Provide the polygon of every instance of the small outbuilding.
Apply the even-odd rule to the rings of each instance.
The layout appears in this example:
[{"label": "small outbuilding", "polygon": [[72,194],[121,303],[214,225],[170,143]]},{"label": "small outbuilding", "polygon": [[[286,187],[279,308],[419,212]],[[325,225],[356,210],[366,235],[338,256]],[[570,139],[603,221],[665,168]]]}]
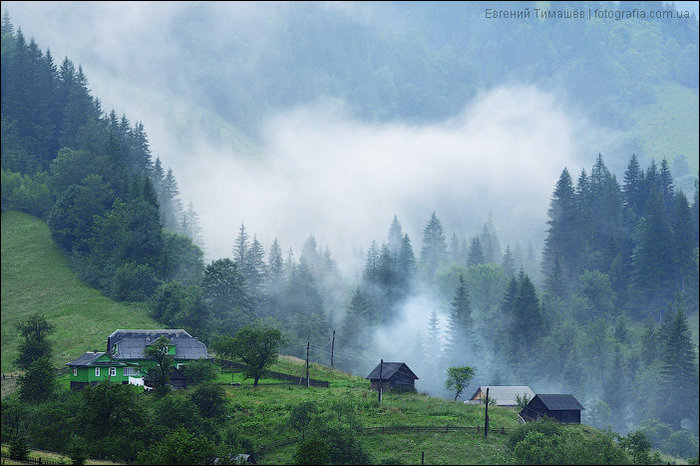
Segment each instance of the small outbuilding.
[{"label": "small outbuilding", "polygon": [[385,362],[377,365],[366,378],[371,381],[371,388],[378,391],[380,380],[380,371],[381,373],[381,383],[383,391],[408,391],[415,390],[415,382],[418,378],[404,362]]},{"label": "small outbuilding", "polygon": [[479,404],[484,402],[488,388],[489,398],[495,401],[496,406],[513,407],[518,406],[517,397],[524,398],[528,400],[533,400],[535,394],[529,386],[480,386],[475,392],[470,399],[464,402],[471,404]]},{"label": "small outbuilding", "polygon": [[581,420],[581,410],[585,409],[572,394],[537,394],[519,414],[526,421],[537,420],[547,416],[561,423],[573,423],[580,424]]}]

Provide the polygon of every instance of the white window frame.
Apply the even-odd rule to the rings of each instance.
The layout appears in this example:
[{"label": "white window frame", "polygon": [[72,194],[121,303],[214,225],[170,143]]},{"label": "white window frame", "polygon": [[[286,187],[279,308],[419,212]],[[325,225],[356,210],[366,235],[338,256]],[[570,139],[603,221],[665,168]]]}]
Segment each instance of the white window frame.
[{"label": "white window frame", "polygon": [[77,376],[78,372],[78,369],[77,368],[73,368],[73,376]]},{"label": "white window frame", "polygon": [[95,370],[95,377],[99,377],[100,375],[100,367],[96,367]]},{"label": "white window frame", "polygon": [[177,369],[180,370],[184,364],[182,363],[177,363],[176,366]]},{"label": "white window frame", "polygon": [[132,367],[124,367],[123,370],[123,375],[126,376],[134,376],[138,375],[136,368]]},{"label": "white window frame", "polygon": [[116,371],[117,373],[116,367],[110,367],[109,369],[109,373],[110,377],[116,377]]}]

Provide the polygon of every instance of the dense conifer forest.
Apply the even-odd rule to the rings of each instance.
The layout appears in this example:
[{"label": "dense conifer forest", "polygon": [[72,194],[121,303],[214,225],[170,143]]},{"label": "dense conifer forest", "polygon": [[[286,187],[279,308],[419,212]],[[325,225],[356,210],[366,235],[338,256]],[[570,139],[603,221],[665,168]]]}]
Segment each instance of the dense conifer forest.
[{"label": "dense conifer forest", "polygon": [[[2,23],[2,210],[21,210],[47,221],[53,240],[69,256],[72,269],[81,279],[116,301],[143,303],[151,317],[169,328],[182,328],[209,344],[250,324],[262,324],[284,330],[286,338],[282,353],[303,357],[309,341],[312,361],[329,365],[331,340],[336,367],[364,377],[380,358],[405,360],[422,381],[421,389],[443,397],[451,397],[444,385],[447,367],[467,365],[476,369],[475,384],[529,385],[542,393],[572,393],[585,405],[584,423],[625,433],[639,429],[655,447],[679,456],[698,457],[698,353],[687,317],[698,315],[698,179],[694,173],[694,194],[688,188],[688,172],[675,179],[664,153],[639,159],[631,146],[625,170],[608,169],[604,154],[591,154],[590,168],[572,174],[566,166],[553,184],[543,251],[535,251],[526,238],[509,245],[501,239],[498,225],[490,219],[477,231],[446,231],[437,209],[425,222],[422,234],[410,237],[397,216],[386,219],[386,235],[366,245],[364,265],[356,280],[341,273],[332,251],[312,234],[297,251],[280,232],[268,248],[243,223],[232,236],[230,256],[207,261],[195,206],[183,206],[175,174],[152,152],[144,125],[105,108],[91,91],[87,74],[67,58],[58,61],[15,26],[6,11]],[[681,60],[691,39],[682,34],[671,43],[673,78],[683,85],[697,83],[697,48],[691,62]],[[213,417],[196,414],[199,425],[188,426],[185,406],[153,408],[180,410],[183,429],[207,429],[243,448],[245,443],[236,433],[216,430]],[[115,451],[141,439],[127,437],[135,430],[125,427],[123,436],[110,431],[105,449]],[[624,115],[593,98],[581,101],[628,129]],[[119,422],[139,424],[134,400],[124,398]],[[397,88],[398,98],[376,108],[398,113],[412,94]],[[370,86],[358,100],[367,114],[377,92]],[[437,115],[448,107],[433,101],[424,115]],[[595,75],[614,83],[612,65]],[[95,396],[121,397],[104,386]],[[450,87],[450,92],[470,95],[472,89]],[[122,458],[147,462],[147,453]],[[198,396],[216,399],[221,394],[201,392]],[[475,83],[491,79],[484,69]],[[394,342],[398,331],[404,339],[399,349]],[[99,424],[96,412],[86,425]],[[622,97],[622,110],[633,105]],[[568,50],[569,55],[593,53]],[[431,83],[441,77],[423,76]]]}]

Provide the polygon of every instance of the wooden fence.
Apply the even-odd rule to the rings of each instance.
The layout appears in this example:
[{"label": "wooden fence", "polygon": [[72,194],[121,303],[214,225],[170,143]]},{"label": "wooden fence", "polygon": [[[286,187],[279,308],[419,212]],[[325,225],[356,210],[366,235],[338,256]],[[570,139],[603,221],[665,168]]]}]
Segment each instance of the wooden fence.
[{"label": "wooden fence", "polygon": [[[275,371],[265,370],[262,377],[276,379],[291,382],[287,385],[304,385],[306,381],[305,377],[292,375]],[[215,361],[223,367],[243,371],[249,368],[246,364],[218,359]],[[314,379],[310,378],[309,381],[310,386],[316,387],[329,388],[330,384],[329,381]]]},{"label": "wooden fence", "polygon": [[[390,434],[406,432],[413,432],[418,433],[422,432],[431,433],[468,432],[471,432],[479,434],[484,432],[483,426],[406,426],[398,425],[396,426],[388,426],[366,427],[363,429],[363,433],[367,435],[382,434]],[[490,426],[488,432],[490,433],[505,434],[513,431],[511,429],[507,429],[504,427],[496,427]]]},{"label": "wooden fence", "polygon": [[70,464],[69,462],[65,462],[58,460],[50,460],[44,459],[40,457],[32,457],[30,456],[22,459],[18,459],[12,458],[9,453],[2,452],[2,458],[10,459],[18,462],[23,463],[54,466]]}]

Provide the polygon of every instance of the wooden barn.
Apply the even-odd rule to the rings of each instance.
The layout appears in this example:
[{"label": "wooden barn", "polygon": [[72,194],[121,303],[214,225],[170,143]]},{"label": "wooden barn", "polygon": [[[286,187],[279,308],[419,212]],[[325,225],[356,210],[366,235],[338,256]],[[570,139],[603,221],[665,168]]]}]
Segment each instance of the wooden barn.
[{"label": "wooden barn", "polygon": [[384,362],[377,365],[366,378],[371,381],[371,388],[375,390],[379,390],[380,372],[381,365],[381,373],[382,387],[383,391],[406,391],[415,390],[415,382],[418,378],[404,362]]},{"label": "wooden barn", "polygon": [[546,416],[556,420],[561,423],[581,423],[581,410],[585,409],[572,394],[537,394],[519,414],[526,421],[530,421],[540,419]]}]

